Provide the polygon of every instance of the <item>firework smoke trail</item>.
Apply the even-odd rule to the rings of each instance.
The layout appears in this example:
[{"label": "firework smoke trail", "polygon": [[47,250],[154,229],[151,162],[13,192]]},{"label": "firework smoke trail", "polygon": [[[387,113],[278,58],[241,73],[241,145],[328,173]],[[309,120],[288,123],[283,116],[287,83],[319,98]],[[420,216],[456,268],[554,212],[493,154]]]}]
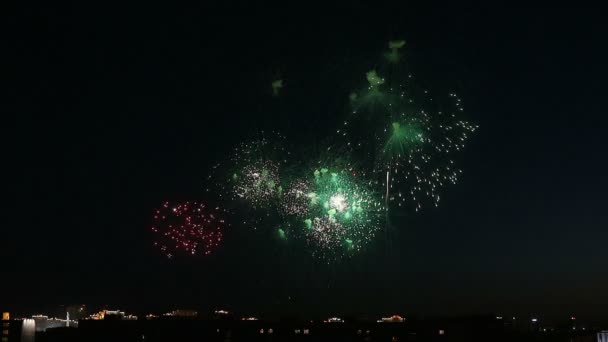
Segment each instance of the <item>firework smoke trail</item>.
[{"label": "firework smoke trail", "polygon": [[391,171],[387,170],[386,175],[386,191],[385,200],[385,204],[387,207],[388,208],[389,190],[389,178],[390,172]]}]

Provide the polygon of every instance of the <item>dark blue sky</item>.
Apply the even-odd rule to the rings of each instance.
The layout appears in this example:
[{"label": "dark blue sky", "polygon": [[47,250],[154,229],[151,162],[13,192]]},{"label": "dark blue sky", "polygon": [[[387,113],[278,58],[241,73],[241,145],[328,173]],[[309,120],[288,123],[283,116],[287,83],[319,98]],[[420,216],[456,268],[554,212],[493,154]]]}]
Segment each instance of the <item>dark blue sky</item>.
[{"label": "dark blue sky", "polygon": [[[205,8],[14,8],[4,47],[10,84],[3,125],[7,175],[0,254],[4,260],[0,288],[12,295],[1,299],[16,311],[64,303],[114,304],[135,309],[157,309],[180,304],[212,309],[215,305],[256,312],[400,312],[407,314],[494,312],[604,318],[608,299],[608,240],[606,136],[606,23],[593,9],[567,8],[443,7],[378,9],[361,6],[340,15],[289,13],[260,9],[213,15]],[[463,99],[468,118],[481,126],[460,160],[465,173],[461,183],[446,190],[440,207],[397,220],[394,231],[365,254],[341,265],[327,267],[241,228],[229,233],[232,242],[207,259],[166,261],[151,248],[148,230],[151,210],[163,199],[204,198],[203,180],[210,166],[254,127],[280,129],[291,135],[298,148],[306,148],[312,133],[316,140],[331,132],[343,113],[344,96],[373,64],[388,40],[400,36],[408,41],[408,61],[418,78],[439,89],[456,87]],[[278,75],[286,80],[284,97],[276,101],[268,95],[269,82]]]}]

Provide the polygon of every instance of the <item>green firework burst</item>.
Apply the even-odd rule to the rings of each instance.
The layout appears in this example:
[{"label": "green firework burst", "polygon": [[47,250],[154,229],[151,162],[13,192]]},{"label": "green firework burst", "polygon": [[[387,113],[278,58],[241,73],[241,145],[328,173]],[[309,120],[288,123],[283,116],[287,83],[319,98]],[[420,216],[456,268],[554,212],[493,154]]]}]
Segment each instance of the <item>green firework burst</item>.
[{"label": "green firework burst", "polygon": [[346,169],[322,167],[313,171],[309,177],[293,182],[287,191],[282,201],[283,211],[291,215],[297,221],[302,228],[303,235],[312,249],[314,254],[324,258],[333,259],[361,251],[374,237],[381,227],[382,215],[384,209],[380,199],[371,191],[367,184],[353,175],[352,171]]}]

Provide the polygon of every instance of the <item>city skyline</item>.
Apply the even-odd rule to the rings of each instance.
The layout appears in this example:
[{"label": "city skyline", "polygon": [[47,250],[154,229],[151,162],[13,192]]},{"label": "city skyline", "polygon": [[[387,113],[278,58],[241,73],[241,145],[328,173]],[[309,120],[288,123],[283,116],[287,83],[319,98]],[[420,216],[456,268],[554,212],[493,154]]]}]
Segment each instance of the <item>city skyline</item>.
[{"label": "city skyline", "polygon": [[182,307],[175,306],[161,310],[152,311],[130,310],[123,309],[119,306],[89,306],[82,304],[68,306],[62,305],[53,309],[41,310],[36,310],[29,313],[3,311],[3,320],[40,319],[56,320],[60,323],[69,320],[77,327],[79,320],[104,320],[104,316],[119,317],[123,320],[151,320],[171,317],[204,320],[224,319],[240,321],[274,321],[295,320],[321,323],[344,322],[400,322],[441,319],[462,319],[480,317],[492,317],[499,321],[521,324],[535,324],[555,329],[555,325],[564,325],[567,321],[573,326],[586,327],[596,325],[602,326],[608,322],[588,317],[581,317],[574,314],[568,316],[556,317],[547,316],[541,313],[534,313],[516,316],[512,313],[504,312],[484,312],[456,315],[435,314],[431,315],[422,315],[404,310],[397,312],[387,312],[383,314],[367,313],[354,313],[330,311],[324,314],[310,315],[305,315],[298,313],[288,313],[278,316],[261,313],[227,310],[223,308],[211,308],[203,309],[190,306]]}]

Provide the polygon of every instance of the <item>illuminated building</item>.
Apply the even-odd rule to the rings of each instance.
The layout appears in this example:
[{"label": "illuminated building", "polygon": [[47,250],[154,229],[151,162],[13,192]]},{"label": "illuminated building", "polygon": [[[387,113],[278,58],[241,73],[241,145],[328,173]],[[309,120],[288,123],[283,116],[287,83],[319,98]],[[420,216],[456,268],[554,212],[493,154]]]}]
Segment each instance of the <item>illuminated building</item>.
[{"label": "illuminated building", "polygon": [[198,316],[198,312],[193,310],[188,310],[178,309],[171,312],[165,314],[162,316],[179,317],[186,317],[193,318]]},{"label": "illuminated building", "polygon": [[213,316],[214,319],[225,320],[232,320],[233,318],[231,312],[230,312],[226,310],[215,310]]},{"label": "illuminated building", "polygon": [[50,318],[45,315],[33,315],[32,318],[35,323],[35,328],[36,332],[45,332],[47,329],[63,327],[68,327],[72,326],[77,327],[78,323],[77,321],[70,320],[68,312],[68,317],[64,320],[65,319],[54,318]]},{"label": "illuminated building", "polygon": [[344,320],[340,318],[336,317],[332,317],[324,321],[324,323],[344,323]]},{"label": "illuminated building", "polygon": [[137,316],[131,315],[126,315],[125,312],[118,310],[102,310],[101,312],[95,313],[91,315],[86,319],[91,320],[137,320],[138,318]]},{"label": "illuminated building", "polygon": [[88,319],[95,320],[103,320],[105,316],[105,310],[97,313],[91,314],[88,318]]},{"label": "illuminated building", "polygon": [[405,318],[402,317],[398,315],[394,315],[390,317],[380,318],[382,319],[377,321],[380,323],[400,323],[405,322]]},{"label": "illuminated building", "polygon": [[[33,315],[32,318],[36,324],[36,332],[46,331],[46,329],[58,328],[69,327],[70,325],[70,321],[67,319],[50,318],[44,315]],[[75,325],[77,325],[76,322],[72,322]]]},{"label": "illuminated building", "polygon": [[8,312],[3,312],[2,315],[2,329],[1,342],[8,342],[9,340],[10,318],[10,313]]},{"label": "illuminated building", "polygon": [[597,337],[596,342],[608,342],[608,331],[602,331],[598,333],[597,332]]},{"label": "illuminated building", "polygon": [[104,319],[108,319],[110,315],[111,316],[115,316],[119,318],[121,318],[125,316],[125,312],[123,312],[119,310],[105,310]]},{"label": "illuminated building", "polygon": [[255,317],[244,317],[240,320],[245,321],[256,321],[259,319]]}]

